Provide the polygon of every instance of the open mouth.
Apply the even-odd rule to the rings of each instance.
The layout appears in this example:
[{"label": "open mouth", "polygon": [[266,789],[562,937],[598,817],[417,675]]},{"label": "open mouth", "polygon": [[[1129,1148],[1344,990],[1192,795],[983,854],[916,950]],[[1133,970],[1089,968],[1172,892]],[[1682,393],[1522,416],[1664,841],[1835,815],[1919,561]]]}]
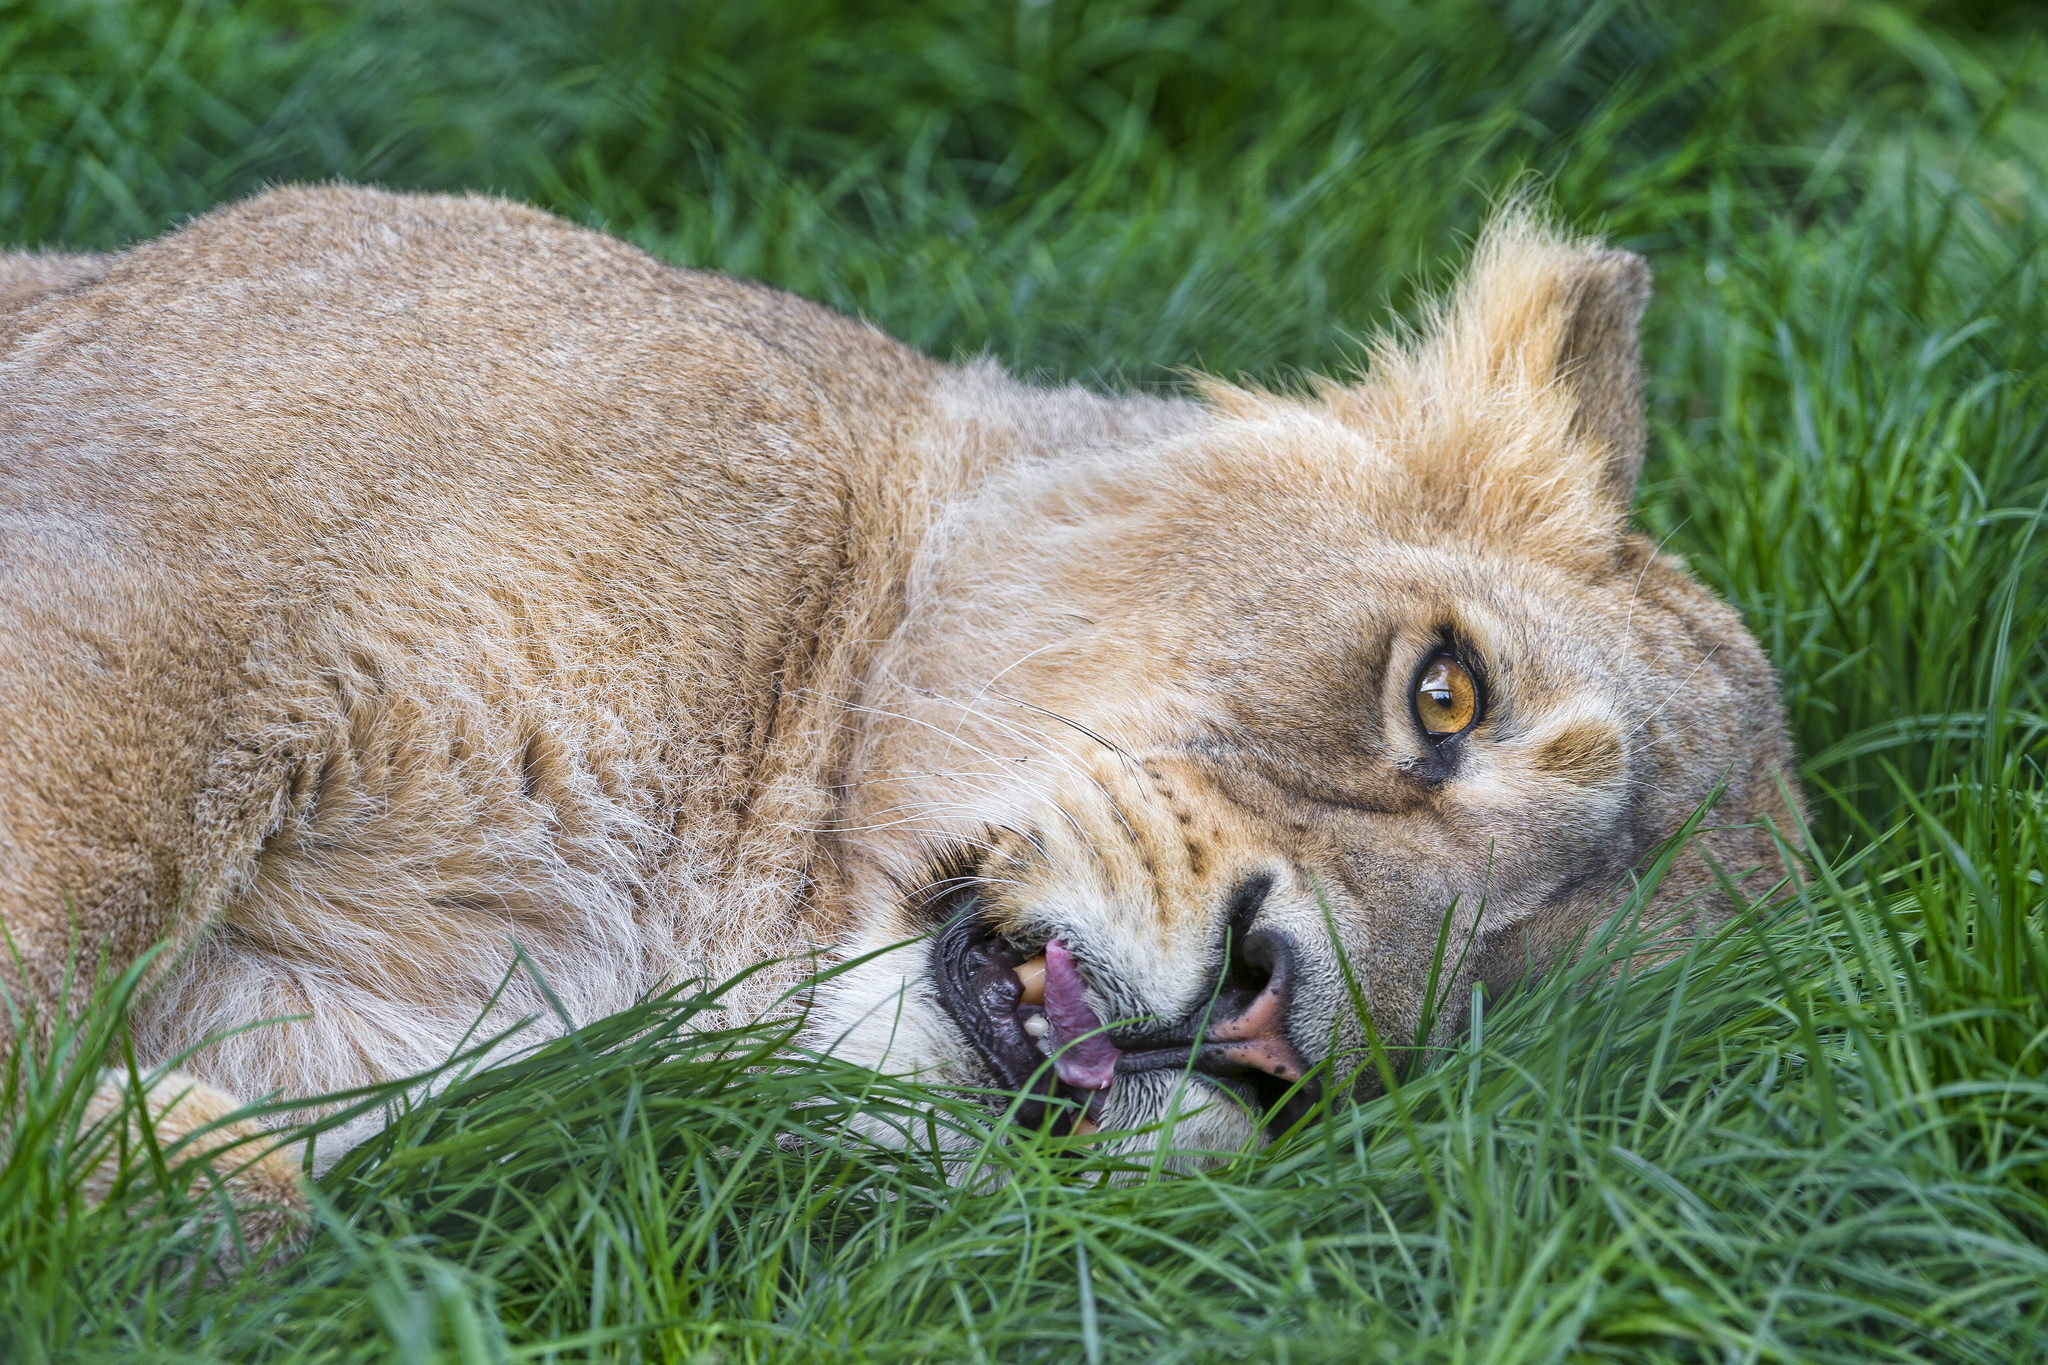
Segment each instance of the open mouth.
[{"label": "open mouth", "polygon": [[[1099,1030],[1079,1045],[1089,1053],[1074,1080],[1062,1076],[1077,1069],[1059,1063],[1075,1046],[1074,1040],[1056,1040],[1045,1002],[1027,1003],[1025,982],[1017,970],[1041,955],[1013,944],[989,930],[971,903],[939,933],[932,958],[940,1000],[1002,1087],[1022,1095],[1014,1119],[1027,1127],[1042,1127],[1050,1113],[1055,1134],[1069,1133],[1084,1119],[1092,1126],[1114,1076],[1114,1056],[1107,1070],[1100,1064],[1104,1051],[1118,1052]],[[1088,1040],[1102,1045],[1088,1048]]]},{"label": "open mouth", "polygon": [[[1003,1088],[1021,1095],[1013,1117],[1028,1128],[1050,1124],[1053,1134],[1093,1132],[1116,1078],[1154,1071],[1194,1071],[1233,1094],[1264,1119],[1270,1136],[1279,1136],[1313,1109],[1322,1094],[1318,1078],[1301,1083],[1238,1060],[1228,1046],[1199,1040],[1194,1028],[1104,1027],[1082,999],[1082,984],[1064,944],[1056,939],[1038,947],[1014,943],[992,931],[971,902],[942,928],[933,949],[933,968],[940,1001]],[[1256,970],[1235,957],[1225,967],[1206,1015],[1216,1017],[1218,1004],[1227,1011],[1234,999],[1255,997],[1263,983]]]}]

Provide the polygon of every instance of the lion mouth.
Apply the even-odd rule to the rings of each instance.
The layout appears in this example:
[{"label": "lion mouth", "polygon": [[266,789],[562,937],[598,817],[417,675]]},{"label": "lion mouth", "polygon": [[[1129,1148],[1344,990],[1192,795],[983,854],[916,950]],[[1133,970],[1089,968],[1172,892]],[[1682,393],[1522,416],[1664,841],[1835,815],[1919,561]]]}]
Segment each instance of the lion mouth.
[{"label": "lion mouth", "polygon": [[[932,954],[939,1000],[1002,1088],[1022,1095],[1013,1117],[1027,1127],[1043,1126],[1050,1114],[1056,1135],[1091,1128],[1100,1116],[1122,1052],[1079,996],[1078,977],[1062,944],[1055,940],[1033,953],[990,930],[971,904],[942,931]],[[1047,959],[1043,998],[1031,1002],[1018,969],[1040,957]]]},{"label": "lion mouth", "polygon": [[1314,1109],[1323,1089],[1315,1076],[1299,1084],[1238,1061],[1232,1049],[1200,1038],[1194,1028],[1106,1027],[1084,1000],[1085,986],[1068,945],[1056,938],[1036,947],[1010,941],[993,930],[971,902],[941,930],[932,955],[938,999],[1002,1089],[1019,1094],[1013,1118],[1029,1128],[1050,1124],[1054,1135],[1083,1134],[1095,1130],[1118,1078],[1153,1071],[1191,1071],[1237,1097],[1264,1120],[1269,1136],[1278,1136]]}]

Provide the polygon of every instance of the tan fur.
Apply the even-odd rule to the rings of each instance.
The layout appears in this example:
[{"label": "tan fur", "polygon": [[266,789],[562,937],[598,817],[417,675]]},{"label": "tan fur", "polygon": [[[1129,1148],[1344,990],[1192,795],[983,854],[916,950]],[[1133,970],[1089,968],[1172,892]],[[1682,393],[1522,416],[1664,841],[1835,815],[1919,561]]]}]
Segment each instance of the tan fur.
[{"label": "tan fur", "polygon": [[43,251],[0,253],[0,312],[43,296],[90,283],[102,274],[112,259],[108,256],[88,253],[71,254]]},{"label": "tan fur", "polygon": [[[189,1173],[202,1157],[221,1182],[235,1210],[241,1247],[281,1257],[302,1242],[310,1223],[310,1209],[300,1184],[299,1166],[289,1147],[247,1118],[231,1119],[242,1101],[188,1075],[171,1070],[156,1081],[142,1101],[149,1114],[150,1135],[167,1169]],[[91,1172],[81,1192],[94,1203],[105,1200],[115,1171],[120,1168],[119,1146],[139,1150],[145,1138],[128,1101],[130,1081],[124,1073],[108,1070],[89,1098],[83,1118],[87,1131],[110,1122],[122,1123],[115,1153]],[[230,1270],[240,1263],[240,1251],[230,1239],[216,1255],[216,1270]],[[126,1163],[131,1169],[146,1163],[132,1154]]]},{"label": "tan fur", "polygon": [[[0,913],[24,956],[19,987],[53,999],[72,934],[109,967],[168,937],[182,950],[138,1020],[151,1059],[247,1021],[301,1015],[208,1047],[188,1069],[228,1093],[305,1095],[417,1070],[445,1058],[502,980],[516,938],[577,1020],[612,1012],[665,982],[825,946],[873,950],[924,932],[934,860],[969,866],[987,916],[1023,941],[1065,937],[1104,1019],[1185,1012],[1213,985],[1232,888],[1268,876],[1272,922],[1320,943],[1296,1041],[1313,1056],[1345,1037],[1326,903],[1388,1034],[1411,1029],[1445,907],[1476,945],[1451,1000],[1542,966],[1721,782],[1728,788],[1701,846],[1734,875],[1774,868],[1790,761],[1769,667],[1735,616],[1626,526],[1643,440],[1634,325],[1648,291],[1643,263],[1507,213],[1485,237],[1467,283],[1412,343],[1381,345],[1370,377],[1299,399],[1210,384],[1199,403],[1026,387],[988,365],[941,366],[862,324],[762,287],[668,267],[617,241],[499,201],[324,188],[275,190],[114,258],[69,266],[12,258],[0,342]],[[928,986],[924,939],[852,971],[820,999],[821,1036],[856,1058],[974,1084],[987,1079]],[[1412,670],[1446,631],[1488,659],[1491,709],[1453,767],[1436,766],[1407,709]],[[1719,893],[1696,853],[1659,893],[1665,914]],[[1111,1089],[1112,1120],[1144,1121],[1167,1097],[1138,1078]],[[1234,1144],[1250,1120],[1224,1103],[1200,1134]],[[547,1009],[516,973],[497,1021]],[[741,1006],[768,1006],[800,969],[762,976]]]}]

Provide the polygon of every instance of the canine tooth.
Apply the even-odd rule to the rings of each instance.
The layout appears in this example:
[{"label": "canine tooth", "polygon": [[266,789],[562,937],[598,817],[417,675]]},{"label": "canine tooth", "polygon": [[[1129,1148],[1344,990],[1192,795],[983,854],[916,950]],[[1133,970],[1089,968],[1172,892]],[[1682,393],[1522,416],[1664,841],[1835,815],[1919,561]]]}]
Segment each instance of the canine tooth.
[{"label": "canine tooth", "polygon": [[1028,1035],[1034,1038],[1042,1038],[1049,1032],[1050,1026],[1049,1022],[1043,1014],[1027,1016],[1022,1022],[1023,1031]]},{"label": "canine tooth", "polygon": [[1083,1116],[1074,1121],[1071,1130],[1072,1136],[1081,1137],[1091,1135],[1099,1131],[1099,1126],[1090,1118]]},{"label": "canine tooth", "polygon": [[1046,957],[1042,954],[1019,965],[1014,970],[1021,984],[1020,1003],[1030,1005],[1043,1004],[1046,969]]}]

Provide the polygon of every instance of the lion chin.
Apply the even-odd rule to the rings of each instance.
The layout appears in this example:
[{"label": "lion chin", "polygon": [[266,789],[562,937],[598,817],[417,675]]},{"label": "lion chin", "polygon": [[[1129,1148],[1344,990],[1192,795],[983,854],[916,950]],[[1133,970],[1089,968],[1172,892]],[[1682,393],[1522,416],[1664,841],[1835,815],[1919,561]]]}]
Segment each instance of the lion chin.
[{"label": "lion chin", "polygon": [[1007,1094],[1015,1119],[1064,1131],[1143,1128],[1175,1114],[1176,1144],[1232,1150],[1301,1118],[1366,1037],[1455,1036],[1474,991],[1508,989],[1564,951],[1703,804],[1713,815],[1649,900],[1652,919],[1683,929],[1726,913],[1727,890],[1771,885],[1798,802],[1772,669],[1736,616],[1628,524],[1645,442],[1636,323],[1649,295],[1646,265],[1510,206],[1484,234],[1464,283],[1353,380],[1282,395],[1209,382],[1184,397],[1104,396],[931,361],[866,325],[768,288],[667,266],[621,242],[504,201],[323,187],[273,190],[114,257],[0,257],[0,912],[17,951],[0,982],[45,1021],[61,1008],[75,931],[88,968],[118,969],[168,940],[133,1027],[145,1067],[198,1048],[165,1094],[311,1096],[430,1068],[485,1022],[554,1013],[526,974],[505,978],[515,941],[576,1022],[618,1010],[665,983],[783,958],[739,1003],[772,1007],[819,949],[852,963],[818,990],[812,1037],[868,1065]]}]

